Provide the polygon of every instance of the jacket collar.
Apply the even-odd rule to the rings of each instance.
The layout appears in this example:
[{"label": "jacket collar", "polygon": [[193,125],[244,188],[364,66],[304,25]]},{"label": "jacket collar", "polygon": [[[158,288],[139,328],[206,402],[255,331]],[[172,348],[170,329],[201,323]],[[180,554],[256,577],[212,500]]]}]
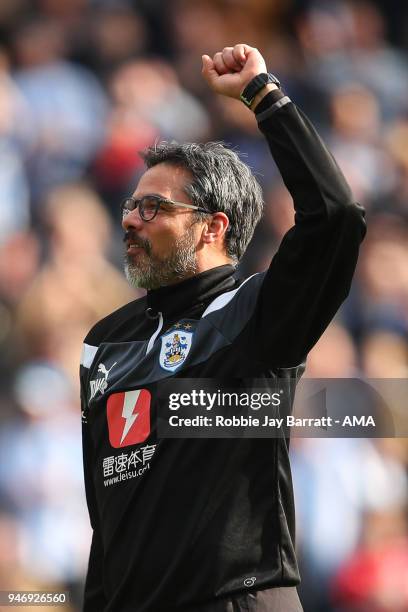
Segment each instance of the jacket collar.
[{"label": "jacket collar", "polygon": [[236,285],[236,280],[234,276],[236,268],[229,264],[225,264],[211,269],[173,285],[169,285],[158,289],[148,291],[147,296],[147,305],[151,313],[156,313],[161,312],[168,318],[174,315],[180,315],[187,310],[192,310],[200,307],[213,299],[219,294],[232,289]]}]

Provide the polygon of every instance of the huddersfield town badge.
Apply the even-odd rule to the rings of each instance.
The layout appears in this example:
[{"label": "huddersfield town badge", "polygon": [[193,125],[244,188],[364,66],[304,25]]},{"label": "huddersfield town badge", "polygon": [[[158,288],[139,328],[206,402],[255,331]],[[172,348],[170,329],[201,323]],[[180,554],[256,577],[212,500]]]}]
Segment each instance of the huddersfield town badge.
[{"label": "huddersfield town badge", "polygon": [[181,329],[177,329],[161,337],[162,344],[159,359],[160,366],[167,371],[173,372],[179,368],[185,361],[191,348],[193,333]]}]

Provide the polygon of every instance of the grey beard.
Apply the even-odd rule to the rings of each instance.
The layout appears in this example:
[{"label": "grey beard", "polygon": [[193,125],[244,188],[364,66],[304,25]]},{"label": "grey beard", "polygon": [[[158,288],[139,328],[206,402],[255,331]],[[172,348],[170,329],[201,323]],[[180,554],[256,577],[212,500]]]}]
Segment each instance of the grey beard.
[{"label": "grey beard", "polygon": [[131,255],[126,255],[124,268],[126,277],[129,283],[136,288],[155,289],[177,282],[194,275],[197,273],[197,268],[196,253],[194,241],[194,229],[192,225],[187,231],[184,236],[176,241],[170,254],[164,259],[162,259],[145,250],[145,256],[139,260],[137,264],[133,264]]}]

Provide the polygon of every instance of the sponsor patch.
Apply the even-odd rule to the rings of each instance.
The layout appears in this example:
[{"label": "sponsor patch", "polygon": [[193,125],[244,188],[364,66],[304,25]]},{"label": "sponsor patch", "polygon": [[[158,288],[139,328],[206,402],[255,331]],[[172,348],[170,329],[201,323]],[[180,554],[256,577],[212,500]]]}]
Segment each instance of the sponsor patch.
[{"label": "sponsor patch", "polygon": [[141,443],[147,439],[150,433],[150,417],[151,395],[147,389],[139,389],[111,394],[108,399],[107,404],[107,417],[109,433],[109,440],[112,447],[116,448],[120,448]]}]

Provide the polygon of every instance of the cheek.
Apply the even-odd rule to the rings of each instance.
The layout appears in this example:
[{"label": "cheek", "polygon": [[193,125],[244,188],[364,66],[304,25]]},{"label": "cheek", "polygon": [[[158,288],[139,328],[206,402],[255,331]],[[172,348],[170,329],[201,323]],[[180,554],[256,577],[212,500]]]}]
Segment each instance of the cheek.
[{"label": "cheek", "polygon": [[184,215],[178,215],[177,217],[167,218],[162,217],[159,224],[152,228],[148,237],[152,245],[152,255],[159,259],[163,260],[173,252],[176,243],[184,237],[190,228],[190,223],[182,217]]},{"label": "cheek", "polygon": [[177,238],[174,232],[166,231],[165,230],[156,232],[149,237],[151,242],[152,248],[152,255],[161,259],[165,258],[171,251],[174,244]]}]

